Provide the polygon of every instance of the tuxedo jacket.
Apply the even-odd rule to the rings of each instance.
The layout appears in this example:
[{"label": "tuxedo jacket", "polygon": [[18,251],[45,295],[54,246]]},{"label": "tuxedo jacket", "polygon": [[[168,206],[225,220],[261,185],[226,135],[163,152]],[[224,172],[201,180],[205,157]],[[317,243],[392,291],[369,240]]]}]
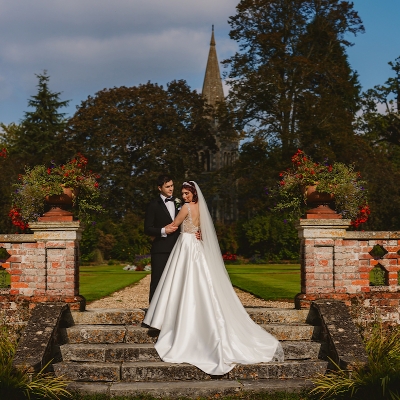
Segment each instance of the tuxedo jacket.
[{"label": "tuxedo jacket", "polygon": [[[164,237],[161,236],[161,229],[173,221],[167,208],[164,202],[160,196],[150,202],[147,208],[144,223],[144,230],[145,234],[155,237],[155,238],[152,244],[151,253],[170,253],[172,250],[180,234],[180,229],[177,229],[175,232]],[[174,201],[175,212],[175,216],[180,212],[176,209]]]}]

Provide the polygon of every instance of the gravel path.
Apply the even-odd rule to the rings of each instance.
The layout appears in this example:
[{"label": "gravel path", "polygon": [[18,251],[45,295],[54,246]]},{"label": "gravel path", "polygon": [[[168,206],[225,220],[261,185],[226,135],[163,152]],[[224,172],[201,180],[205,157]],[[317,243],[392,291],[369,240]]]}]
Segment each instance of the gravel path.
[{"label": "gravel path", "polygon": [[[92,302],[86,306],[87,309],[102,308],[117,308],[122,309],[147,308],[149,304],[148,299],[150,283],[150,274],[137,283],[114,293],[112,295],[96,301]],[[235,287],[235,290],[244,307],[261,307],[284,308],[294,308],[294,302],[271,301],[267,301],[256,297]]]}]

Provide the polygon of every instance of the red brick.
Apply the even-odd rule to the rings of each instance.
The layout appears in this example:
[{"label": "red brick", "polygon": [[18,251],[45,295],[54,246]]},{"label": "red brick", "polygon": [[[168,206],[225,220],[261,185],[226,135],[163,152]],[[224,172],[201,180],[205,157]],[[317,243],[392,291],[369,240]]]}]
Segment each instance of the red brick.
[{"label": "red brick", "polygon": [[24,243],[23,246],[23,248],[28,249],[36,249],[37,247],[37,243]]},{"label": "red brick", "polygon": [[358,240],[343,240],[343,246],[353,246],[358,247],[359,245],[359,244]]},{"label": "red brick", "polygon": [[357,286],[362,286],[369,285],[369,281],[365,279],[360,279],[358,280],[353,280],[351,283],[352,285]]},{"label": "red brick", "polygon": [[14,290],[14,288],[17,289],[28,288],[28,284],[23,282],[14,282],[16,283],[12,283],[11,285]]}]

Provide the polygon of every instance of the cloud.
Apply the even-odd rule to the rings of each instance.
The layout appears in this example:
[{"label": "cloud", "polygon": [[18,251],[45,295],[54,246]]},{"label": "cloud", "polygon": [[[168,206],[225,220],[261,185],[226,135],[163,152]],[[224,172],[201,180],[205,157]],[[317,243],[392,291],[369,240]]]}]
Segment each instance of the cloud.
[{"label": "cloud", "polygon": [[207,57],[212,23],[216,26],[217,49],[220,60],[231,55],[237,46],[228,39],[228,17],[234,13],[237,0],[204,0],[200,1],[188,0],[78,0],[63,1],[45,0],[0,0],[0,69],[3,78],[0,82],[0,121],[10,122],[22,117],[28,98],[36,92],[37,79],[34,75],[46,69],[49,73],[51,90],[63,92],[62,99],[72,99],[72,107],[89,95],[107,87],[144,83],[149,80],[163,84],[174,79],[186,79],[193,88],[201,88]]}]

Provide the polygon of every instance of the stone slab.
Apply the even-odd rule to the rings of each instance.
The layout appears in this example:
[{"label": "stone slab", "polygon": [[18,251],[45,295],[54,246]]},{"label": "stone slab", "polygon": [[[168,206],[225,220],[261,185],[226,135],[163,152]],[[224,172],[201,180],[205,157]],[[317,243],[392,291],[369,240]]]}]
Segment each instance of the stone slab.
[{"label": "stone slab", "polygon": [[318,339],[320,331],[320,326],[314,326],[306,324],[261,324],[260,326],[268,332],[274,336],[280,341],[290,341],[305,340]]},{"label": "stone slab", "polygon": [[93,382],[72,382],[68,384],[67,389],[68,390],[73,393],[77,393],[87,395],[93,395],[100,394],[109,395],[109,389],[111,384],[109,383]]},{"label": "stone slab", "polygon": [[[153,344],[136,344],[123,343],[119,344],[67,344],[60,346],[63,361],[85,362],[119,362],[142,361],[161,361],[159,356]],[[326,357],[327,349],[320,342],[306,341],[283,341],[282,345],[285,355],[285,360],[322,359]]]},{"label": "stone slab", "polygon": [[368,363],[368,357],[361,337],[351,317],[347,307],[344,302],[332,300],[317,300],[311,304],[318,312],[322,321],[324,330],[328,340],[330,349],[330,356],[339,366],[345,369],[350,368],[355,364],[364,364]]},{"label": "stone slab", "polygon": [[[304,378],[309,378],[318,373],[325,373],[327,366],[327,361],[315,360],[313,361],[291,361],[279,363],[275,362],[245,365],[238,365],[231,371],[227,374],[219,377],[225,379],[281,379]],[[123,363],[121,369],[121,379],[124,381],[160,381],[183,380],[207,380],[213,378],[194,366],[189,364],[177,364],[158,362],[134,362],[132,363]]]},{"label": "stone slab", "polygon": [[116,383],[112,384],[110,388],[110,393],[111,397],[120,396],[127,396],[150,395],[157,398],[179,398],[183,397],[188,398],[197,398],[202,397],[211,398],[223,396],[236,395],[239,393],[242,387],[241,383],[232,381],[211,380],[213,381],[173,382],[154,382]]},{"label": "stone slab", "polygon": [[105,325],[140,325],[143,320],[145,315],[145,311],[141,309],[123,310],[125,309],[94,309],[81,312],[71,312],[71,318],[68,322],[72,325],[82,324]]},{"label": "stone slab", "polygon": [[309,312],[308,310],[285,309],[271,308],[247,308],[246,310],[253,321],[259,324],[278,323],[282,324],[285,323],[305,323],[307,319]]},{"label": "stone slab", "polygon": [[[145,315],[145,309],[92,309],[81,312],[72,312],[68,321],[69,325],[87,324],[100,325],[141,325]],[[246,310],[251,318],[257,323],[304,323],[307,318],[307,311],[305,310],[274,308],[248,307]]]},{"label": "stone slab", "polygon": [[257,364],[241,365],[237,365],[233,370],[229,372],[229,379],[280,379],[309,378],[319,373],[324,374],[326,371],[328,363],[326,361],[318,360],[308,361],[291,361],[280,363],[274,363],[276,362]]},{"label": "stone slab", "polygon": [[52,345],[55,343],[57,331],[61,318],[63,312],[67,310],[68,306],[63,303],[39,303],[33,310],[26,327],[18,344],[13,361],[13,366],[21,366],[28,367],[32,372],[41,370],[53,357],[52,350]]},{"label": "stone slab", "polygon": [[192,365],[183,363],[182,364],[178,364],[163,362],[132,362],[130,363],[123,363],[121,369],[121,379],[124,381],[160,381],[183,380],[207,380],[211,379],[211,376]]},{"label": "stone slab", "polygon": [[64,376],[68,380],[74,381],[97,382],[102,382],[119,381],[121,377],[121,363],[80,363],[68,362],[62,361],[64,362],[53,364],[54,372],[56,376]]},{"label": "stone slab", "polygon": [[242,392],[250,392],[254,393],[261,392],[265,392],[270,393],[279,392],[298,393],[307,388],[312,388],[313,386],[312,381],[305,379],[261,379],[257,380],[241,380],[242,388]]},{"label": "stone slab", "polygon": [[125,341],[126,329],[125,325],[113,325],[109,326],[105,325],[77,325],[69,328],[63,328],[60,330],[62,335],[66,338],[67,343],[121,343]]}]

